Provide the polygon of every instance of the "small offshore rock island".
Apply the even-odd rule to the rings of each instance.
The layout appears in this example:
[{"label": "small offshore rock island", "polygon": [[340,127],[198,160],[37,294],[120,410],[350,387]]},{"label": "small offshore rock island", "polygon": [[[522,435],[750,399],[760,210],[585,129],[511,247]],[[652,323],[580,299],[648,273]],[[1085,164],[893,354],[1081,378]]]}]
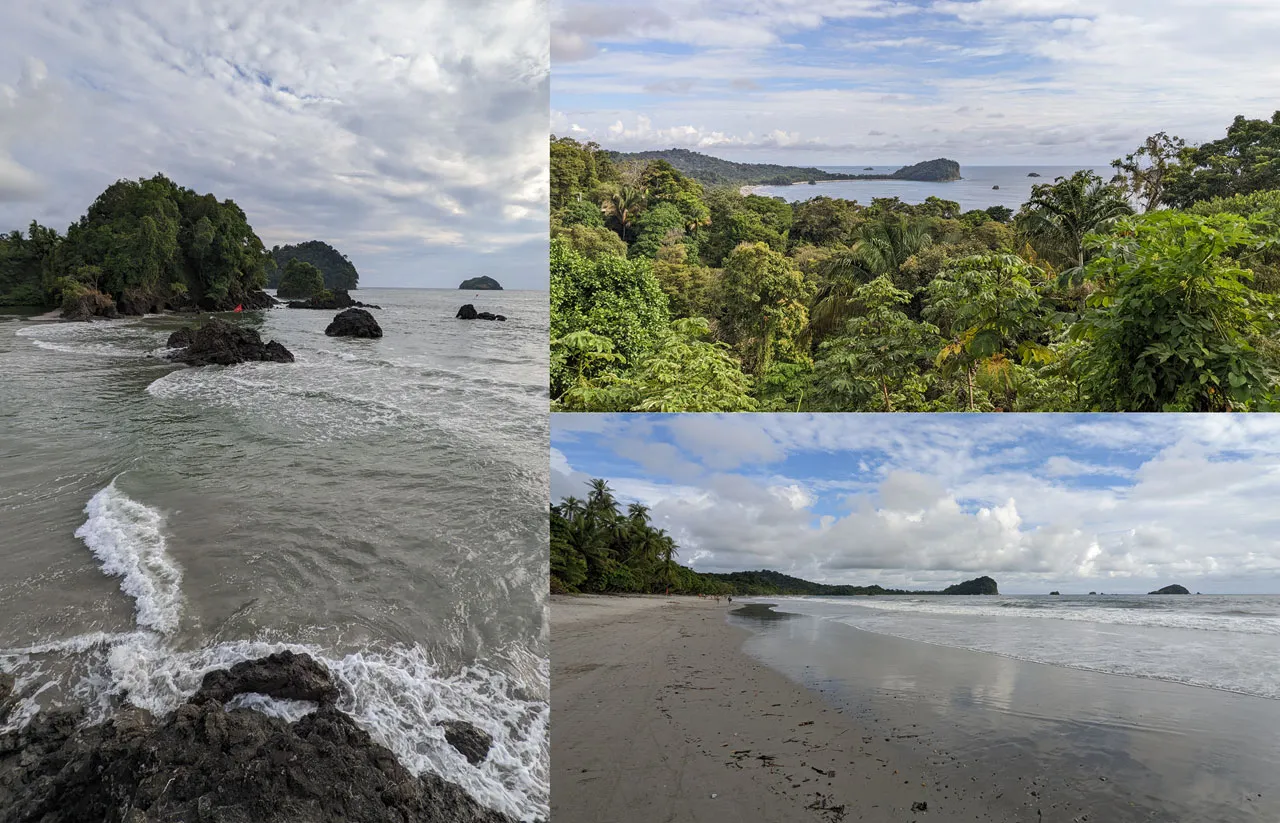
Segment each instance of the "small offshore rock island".
[{"label": "small offshore rock island", "polygon": [[464,280],[458,287],[459,290],[503,290],[501,284],[493,278],[488,276],[479,276]]}]

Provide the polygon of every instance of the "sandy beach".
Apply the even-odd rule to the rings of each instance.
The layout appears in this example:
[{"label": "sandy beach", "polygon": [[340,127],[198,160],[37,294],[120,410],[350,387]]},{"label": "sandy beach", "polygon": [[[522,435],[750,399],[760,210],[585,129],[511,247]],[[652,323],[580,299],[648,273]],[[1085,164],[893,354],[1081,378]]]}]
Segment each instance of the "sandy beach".
[{"label": "sandy beach", "polygon": [[853,719],[818,696],[740,651],[748,632],[726,622],[726,613],[743,605],[699,598],[655,597],[554,597],[552,604],[552,819],[560,823],[621,823],[751,821],[1030,821],[1038,820],[1025,795],[1018,798],[962,773],[964,765],[945,754],[918,751],[905,743],[915,736],[909,723],[897,728]]}]

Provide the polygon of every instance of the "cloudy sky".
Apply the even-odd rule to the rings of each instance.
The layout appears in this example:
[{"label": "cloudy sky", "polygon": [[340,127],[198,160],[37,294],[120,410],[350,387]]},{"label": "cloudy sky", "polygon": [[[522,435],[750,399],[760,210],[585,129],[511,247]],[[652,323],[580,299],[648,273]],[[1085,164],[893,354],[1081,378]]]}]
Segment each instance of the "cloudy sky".
[{"label": "cloudy sky", "polygon": [[947,155],[963,164],[1104,164],[1134,149],[1147,135],[1163,130],[1195,143],[1219,137],[1237,113],[1261,119],[1279,108],[1280,66],[1273,49],[1280,36],[1280,4],[1272,0],[855,0],[589,0],[552,0],[553,132],[624,150],[686,147],[737,160],[804,164],[905,163]]},{"label": "cloudy sky", "polygon": [[267,246],[320,238],[349,255],[367,286],[454,287],[464,277],[489,273],[508,287],[546,288],[548,45],[548,0],[387,0],[383,2],[216,0],[196,2],[44,0],[7,5],[0,31],[0,231],[24,227],[33,218],[64,231],[111,181],[163,172],[183,186],[237,201]]},{"label": "cloudy sky", "polygon": [[654,520],[678,538],[682,561],[701,571],[777,570],[820,582],[932,588],[989,573],[1006,593],[1085,592],[1146,592],[1174,582],[1205,593],[1280,593],[1280,416],[1136,415],[552,415],[552,498],[585,497],[589,478],[606,477],[620,500],[650,505]]}]

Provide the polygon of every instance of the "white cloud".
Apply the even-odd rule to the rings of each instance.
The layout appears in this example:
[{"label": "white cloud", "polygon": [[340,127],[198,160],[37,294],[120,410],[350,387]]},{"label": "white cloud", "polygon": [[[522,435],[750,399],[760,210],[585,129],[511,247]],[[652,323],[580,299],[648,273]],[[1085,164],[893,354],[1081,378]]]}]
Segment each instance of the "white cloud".
[{"label": "white cloud", "polygon": [[43,185],[19,187],[24,201],[0,203],[0,227],[23,226],[33,217],[63,230],[112,180],[163,173],[189,187],[238,201],[267,245],[318,238],[349,254],[368,285],[452,286],[469,273],[491,273],[510,286],[538,287],[545,283],[545,227],[547,194],[546,114],[549,96],[548,10],[545,0],[485,2],[395,0],[371,5],[342,0],[322,4],[225,0],[199,5],[52,0],[9,8],[0,35],[0,79],[18,76],[21,62],[34,59],[47,68],[47,79],[19,83],[19,104],[34,105],[36,91],[55,88],[61,103],[56,121],[37,135],[28,116],[0,100],[0,192],[12,191],[15,164]]},{"label": "white cloud", "polygon": [[[625,442],[627,454],[639,454],[642,443],[664,446],[661,465],[679,465],[680,480],[673,483],[658,462],[642,463],[658,471],[604,473],[616,489],[636,489],[658,523],[680,539],[683,555],[708,572],[770,568],[818,581],[925,587],[983,574],[993,574],[1008,591],[1039,591],[1053,588],[1145,591],[1172,581],[1205,591],[1280,588],[1280,519],[1272,503],[1280,493],[1280,421],[1236,416],[1004,416],[997,422],[979,416],[783,415],[684,415],[642,418],[611,417],[609,438],[574,442],[570,457],[579,486],[596,473],[588,443],[595,443],[610,466],[625,454],[609,444]],[[561,424],[572,416],[553,418],[553,442],[562,443]],[[628,430],[634,421],[644,434]]]},{"label": "white cloud", "polygon": [[[1280,6],[1268,0],[1229,0],[1211,5],[1198,0],[1142,0],[1121,4],[1108,0],[1004,0],[806,4],[778,0],[744,5],[723,0],[684,4],[672,1],[651,6],[663,18],[628,24],[623,15],[608,30],[579,24],[601,3],[556,3],[557,31],[581,41],[573,62],[556,62],[553,128],[566,119],[606,146],[628,150],[677,146],[716,151],[732,159],[811,163],[858,159],[900,163],[948,154],[967,164],[1030,162],[1104,162],[1132,150],[1148,135],[1162,129],[1196,142],[1219,137],[1236,114],[1267,118],[1278,105],[1269,90],[1280,85],[1280,64],[1273,59],[1273,45],[1280,33]],[[668,83],[696,77],[696,87],[673,100]]]}]

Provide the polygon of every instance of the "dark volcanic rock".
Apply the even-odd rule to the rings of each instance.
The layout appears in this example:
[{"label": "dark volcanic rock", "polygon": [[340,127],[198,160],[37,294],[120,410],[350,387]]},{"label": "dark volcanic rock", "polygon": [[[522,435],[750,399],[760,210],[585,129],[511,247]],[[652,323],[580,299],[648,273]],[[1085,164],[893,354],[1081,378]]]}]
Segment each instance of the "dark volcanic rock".
[{"label": "dark volcanic rock", "polygon": [[233,665],[230,669],[216,670],[207,674],[190,702],[198,704],[211,700],[225,702],[240,693],[257,693],[281,699],[310,701],[325,706],[331,706],[338,700],[339,690],[331,675],[325,667],[306,654],[296,654],[288,650],[266,657]]},{"label": "dark volcanic rock", "polygon": [[116,304],[109,295],[90,290],[71,301],[64,301],[60,317],[65,320],[78,321],[89,321],[95,317],[113,319],[119,316]]},{"label": "dark volcanic rock", "polygon": [[158,313],[164,309],[163,301],[158,297],[142,291],[131,290],[123,293],[117,301],[117,309],[120,314],[126,316],[139,316]]},{"label": "dark volcanic rock", "polygon": [[359,308],[350,308],[335,316],[334,320],[326,327],[325,332],[326,336],[339,336],[363,338],[380,338],[384,335],[378,323],[369,311]]},{"label": "dark volcanic rock", "polygon": [[1177,594],[1186,595],[1190,594],[1189,590],[1182,586],[1177,584],[1173,584],[1151,592],[1148,594],[1159,595]]},{"label": "dark volcanic rock", "polygon": [[[273,341],[264,345],[258,332],[251,328],[231,324],[218,318],[210,318],[202,326],[188,330],[187,347],[172,356],[174,360],[192,365],[230,365],[247,361],[294,362],[294,356],[280,344]],[[175,332],[170,338],[171,343],[180,332]]]},{"label": "dark volcanic rock", "polygon": [[353,300],[347,290],[337,289],[330,291],[324,291],[304,301],[291,301],[286,304],[288,308],[331,310],[343,309],[355,307],[369,309],[378,309],[382,307],[372,304],[368,304]]},{"label": "dark volcanic rock", "polygon": [[[124,823],[369,823],[433,821],[440,823],[512,823],[509,817],[481,806],[459,787],[431,774],[416,778],[343,712],[327,705],[292,724],[248,709],[228,710],[217,699],[186,703],[162,720],[136,709],[122,710],[106,723],[82,727],[80,712],[44,711],[22,730],[0,734],[0,821],[54,823],[93,821]],[[282,668],[273,657],[234,666],[232,671],[255,672],[255,685],[288,695],[309,694],[319,683],[333,684],[320,665],[298,666],[299,655]],[[284,672],[295,672],[305,680],[293,685]]]},{"label": "dark volcanic rock", "polygon": [[173,332],[169,337],[166,344],[167,348],[183,348],[189,346],[192,340],[193,330],[188,327],[184,327]]},{"label": "dark volcanic rock", "polygon": [[467,721],[445,721],[442,725],[445,729],[446,741],[467,759],[472,766],[477,765],[485,759],[492,746],[492,736]]},{"label": "dark volcanic rock", "polygon": [[235,296],[230,296],[217,300],[207,296],[199,300],[196,305],[200,310],[210,312],[231,312],[238,306],[242,306],[244,311],[271,308],[279,302],[264,291],[257,289],[247,294]]},{"label": "dark volcanic rock", "polygon": [[463,281],[458,288],[461,290],[502,290],[503,287],[494,279],[488,276],[481,276],[472,278]]},{"label": "dark volcanic rock", "polygon": [[13,692],[15,685],[15,678],[11,675],[0,672],[0,726],[3,726],[13,706]]},{"label": "dark volcanic rock", "polygon": [[505,321],[506,317],[502,315],[495,314],[488,312],[478,312],[472,304],[465,304],[460,308],[455,316],[456,319],[472,320],[475,319]]}]

